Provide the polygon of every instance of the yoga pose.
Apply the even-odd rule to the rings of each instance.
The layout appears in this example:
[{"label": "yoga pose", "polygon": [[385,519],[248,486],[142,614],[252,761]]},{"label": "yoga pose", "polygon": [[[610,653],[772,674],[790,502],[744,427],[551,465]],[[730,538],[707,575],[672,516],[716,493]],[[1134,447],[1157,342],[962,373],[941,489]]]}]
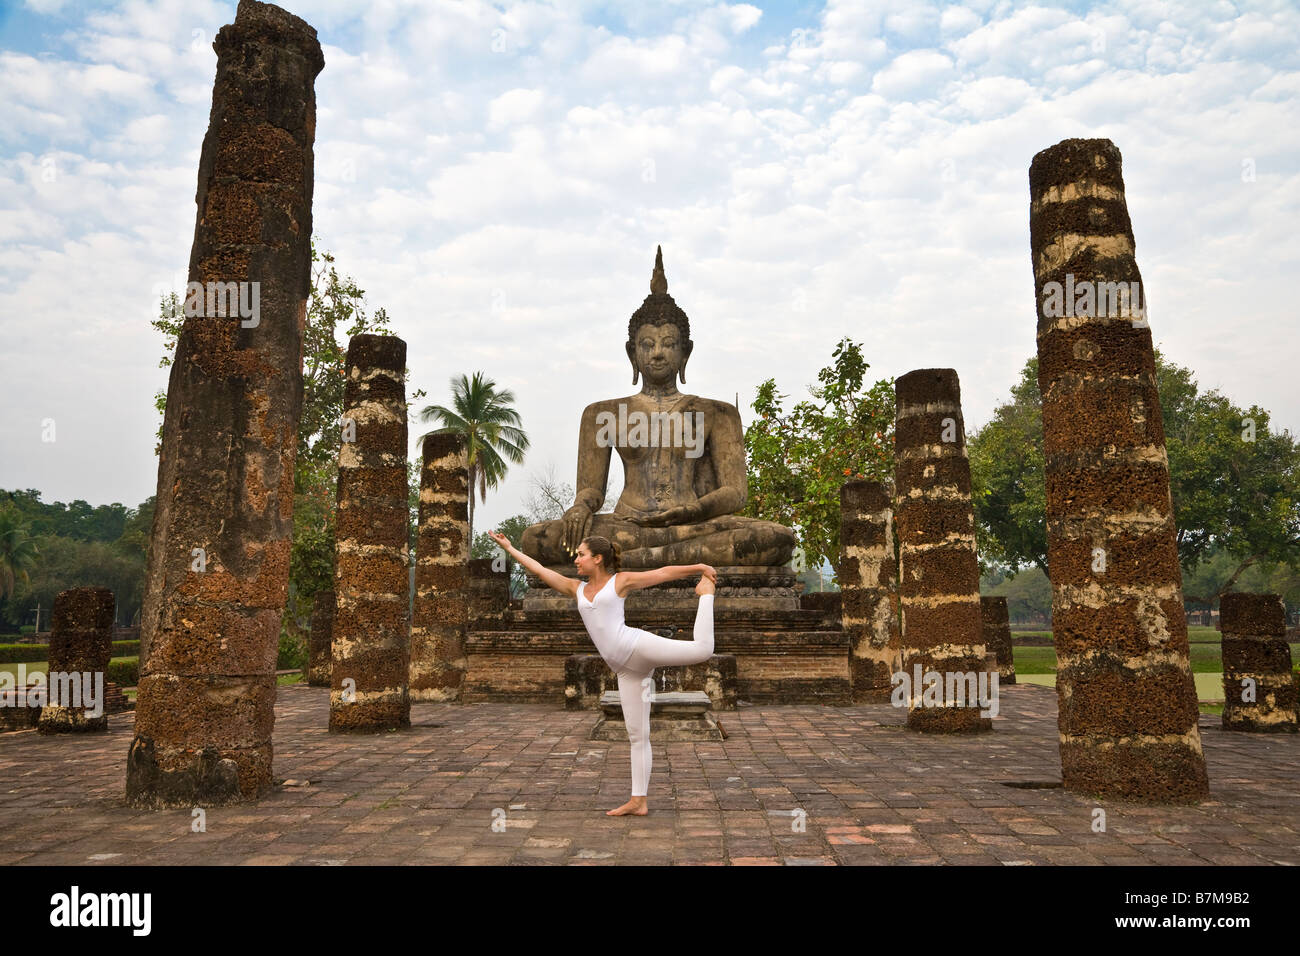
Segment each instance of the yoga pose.
[{"label": "yoga pose", "polygon": [[[703,662],[714,653],[713,604],[716,580],[716,569],[704,564],[671,566],[645,571],[619,571],[620,548],[604,537],[594,536],[582,540],[574,561],[579,575],[589,579],[588,584],[562,576],[514,548],[503,534],[489,531],[490,536],[518,562],[559,593],[576,596],[578,610],[597,649],[618,678],[619,692],[631,749],[631,800],[606,815],[645,815],[652,760],[649,730],[654,668],[664,666],[678,666]],[[702,575],[695,592],[700,596],[692,641],[671,640],[624,623],[624,600],[627,592],[694,575]]]}]

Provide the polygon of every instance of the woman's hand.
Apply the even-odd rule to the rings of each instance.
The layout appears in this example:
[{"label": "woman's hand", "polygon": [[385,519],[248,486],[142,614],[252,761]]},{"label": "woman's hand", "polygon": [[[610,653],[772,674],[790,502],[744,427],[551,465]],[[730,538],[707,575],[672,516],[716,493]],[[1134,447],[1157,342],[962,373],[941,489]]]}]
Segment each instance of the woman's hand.
[{"label": "woman's hand", "polygon": [[696,566],[697,571],[716,585],[717,575],[716,569],[711,566],[701,564]]},{"label": "woman's hand", "polygon": [[512,546],[508,538],[503,534],[499,532],[490,530],[487,533],[500,547],[508,553],[512,550]]}]

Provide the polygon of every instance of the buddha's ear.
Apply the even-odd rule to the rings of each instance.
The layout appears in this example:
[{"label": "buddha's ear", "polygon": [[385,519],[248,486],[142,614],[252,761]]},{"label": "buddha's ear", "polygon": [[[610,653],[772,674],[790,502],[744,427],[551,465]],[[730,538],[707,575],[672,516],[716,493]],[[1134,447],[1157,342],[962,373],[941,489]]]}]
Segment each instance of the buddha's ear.
[{"label": "buddha's ear", "polygon": [[639,377],[639,370],[635,356],[635,346],[633,342],[629,341],[625,345],[625,349],[630,362],[633,368],[633,378],[632,383],[634,386],[638,383]]},{"label": "buddha's ear", "polygon": [[688,339],[685,343],[683,349],[683,354],[682,363],[679,372],[680,379],[683,384],[686,384],[685,373],[685,369],[690,356],[693,350],[694,342]]}]

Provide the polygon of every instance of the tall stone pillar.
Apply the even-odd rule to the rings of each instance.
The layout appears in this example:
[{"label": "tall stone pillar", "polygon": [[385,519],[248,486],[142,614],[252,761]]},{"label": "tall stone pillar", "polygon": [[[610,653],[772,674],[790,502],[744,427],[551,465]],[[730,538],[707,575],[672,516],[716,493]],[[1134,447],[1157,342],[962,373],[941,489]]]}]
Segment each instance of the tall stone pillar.
[{"label": "tall stone pillar", "polygon": [[[970,477],[957,371],[950,369],[925,369],[909,372],[896,380],[896,486],[902,620],[903,672],[911,680],[908,728],[930,732],[977,732],[991,729],[991,719],[980,716],[979,675],[986,672]],[[937,674],[942,684],[937,694],[917,684],[929,671]]]},{"label": "tall stone pillar", "polygon": [[314,597],[309,636],[308,685],[326,687],[331,686],[330,676],[332,665],[332,638],[334,617],[336,608],[336,594],[332,589],[318,592]]},{"label": "tall stone pillar", "polygon": [[850,643],[850,678],[853,702],[889,702],[892,690],[891,676],[901,668],[893,528],[893,510],[890,492],[881,481],[853,480],[841,486],[840,562],[837,571],[841,592],[841,616],[843,630]]},{"label": "tall stone pillar", "polygon": [[302,399],[302,348],[310,274],[315,117],[314,80],[324,63],[314,29],[276,6],[241,0],[235,22],[222,28],[213,43],[218,56],[210,119],[200,158],[196,224],[183,322],[169,380],[141,626],[143,664],[127,773],[127,801],[137,807],[213,805],[255,798],[271,784],[276,658],[289,577],[296,446]]},{"label": "tall stone pillar", "polygon": [[412,697],[423,700],[458,700],[466,664],[464,646],[470,606],[468,496],[466,453],[459,435],[443,434],[424,437],[416,557],[416,598],[412,632],[411,678]]},{"label": "tall stone pillar", "polygon": [[329,729],[335,732],[372,732],[409,726],[409,572],[407,453],[407,413],[404,376],[407,343],[397,337],[364,334],[351,339],[346,358],[343,436],[340,446],[337,497],[335,591],[336,607],[332,636],[331,703]]},{"label": "tall stone pillar", "polygon": [[1166,802],[1191,802],[1208,794],[1206,767],[1197,728],[1198,702],[1191,671],[1164,436],[1150,329],[1136,299],[1143,297],[1117,147],[1105,139],[1068,139],[1035,155],[1030,168],[1030,229],[1038,319],[1037,337],[1044,440],[1048,561],[1053,592],[1053,626],[1057,657],[1060,747],[1065,788],[1106,797]]},{"label": "tall stone pillar", "polygon": [[985,596],[980,598],[982,618],[982,627],[987,653],[991,655],[997,666],[1000,685],[1015,684],[1016,680],[1014,665],[1012,636],[1010,631],[1008,606],[1006,597],[991,597]]},{"label": "tall stone pillar", "polygon": [[[47,686],[50,701],[41,711],[37,730],[42,734],[107,731],[108,726],[106,706],[107,670],[111,659],[115,602],[113,592],[105,588],[83,587],[61,591],[54,601],[48,663]],[[80,706],[67,706],[67,691]],[[54,706],[56,687],[64,702]],[[88,709],[101,711],[97,716],[87,716]],[[88,701],[87,692],[95,697],[95,707]],[[61,681],[55,675],[64,675]]]},{"label": "tall stone pillar", "polygon": [[1291,650],[1286,640],[1285,608],[1279,596],[1275,594],[1229,593],[1220,597],[1220,620],[1225,701],[1221,722],[1225,730],[1257,732],[1295,732],[1300,729],[1297,723],[1297,687],[1292,668]]}]

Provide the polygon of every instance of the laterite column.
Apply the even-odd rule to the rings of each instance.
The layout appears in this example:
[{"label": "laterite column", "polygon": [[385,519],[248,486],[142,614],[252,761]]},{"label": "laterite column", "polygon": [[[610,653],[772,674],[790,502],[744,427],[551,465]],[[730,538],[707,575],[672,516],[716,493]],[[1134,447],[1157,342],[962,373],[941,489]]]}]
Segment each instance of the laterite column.
[{"label": "laterite column", "polygon": [[468,494],[466,455],[459,435],[431,435],[424,438],[416,554],[416,596],[410,673],[412,697],[423,700],[457,700],[466,665],[464,646],[470,604]]},{"label": "laterite column", "polygon": [[892,691],[891,675],[901,667],[897,605],[896,567],[892,526],[893,512],[889,491],[881,481],[853,480],[841,486],[840,566],[837,571],[841,592],[842,628],[850,644],[850,676],[853,702],[889,702]]},{"label": "laterite column", "polygon": [[398,337],[365,334],[352,337],[347,353],[342,438],[340,446],[337,500],[335,585],[336,607],[332,633],[331,695],[329,729],[333,732],[375,732],[409,726],[409,573],[407,451],[407,411],[404,376],[407,344]]},{"label": "laterite column", "polygon": [[[978,695],[969,692],[970,682],[986,671],[970,478],[957,372],[952,369],[926,369],[909,372],[896,380],[896,482],[902,621],[903,673],[912,679],[919,664],[921,674],[936,672],[943,682],[941,706],[924,704],[923,688],[913,680],[907,726],[915,731],[968,733],[991,730],[991,718],[980,717]],[[960,699],[955,691],[958,679],[962,681]]]},{"label": "laterite column", "polygon": [[1286,640],[1285,607],[1277,594],[1229,593],[1220,596],[1220,621],[1225,702],[1221,721],[1225,730],[1255,732],[1297,732],[1297,723],[1297,690],[1290,648]]},{"label": "laterite column", "polygon": [[141,619],[141,674],[126,779],[127,803],[146,808],[210,806],[255,798],[272,785],[272,745],[278,642],[289,582],[297,434],[302,402],[302,349],[310,280],[315,103],[313,84],[324,62],[313,28],[276,6],[241,0],[234,23],[221,28],[214,42],[217,64],[209,125],[200,156],[196,223],[188,276],[204,292],[186,300],[203,308],[184,320],[170,372]]},{"label": "laterite column", "polygon": [[1068,139],[1035,155],[1030,170],[1030,229],[1038,318],[1037,335],[1045,465],[1048,562],[1052,587],[1061,758],[1065,788],[1097,796],[1160,802],[1192,802],[1209,794],[1206,767],[1197,726],[1199,706],[1191,669],[1167,461],[1151,333],[1144,316],[1102,306],[1107,290],[1140,281],[1117,147],[1105,139]]},{"label": "laterite column", "polygon": [[334,590],[318,591],[314,597],[309,638],[308,680],[310,686],[329,687],[332,664],[332,642],[333,624],[336,607],[336,596]]},{"label": "laterite column", "polygon": [[1015,684],[1016,680],[1014,665],[1012,636],[1010,631],[1008,606],[1006,597],[981,597],[982,627],[987,652],[995,659],[1000,685]]},{"label": "laterite column", "polygon": [[[44,734],[106,731],[109,727],[106,710],[107,670],[111,659],[115,603],[113,592],[107,588],[81,587],[60,592],[56,597],[53,608],[48,660],[47,687],[51,701],[41,711],[37,730]],[[83,707],[53,706],[56,673],[66,675],[80,683]],[[91,708],[84,695],[87,689],[98,695],[97,704],[101,712],[98,716],[87,716],[86,710]],[[65,678],[62,688],[69,688]],[[89,687],[83,675],[89,677]]]}]

